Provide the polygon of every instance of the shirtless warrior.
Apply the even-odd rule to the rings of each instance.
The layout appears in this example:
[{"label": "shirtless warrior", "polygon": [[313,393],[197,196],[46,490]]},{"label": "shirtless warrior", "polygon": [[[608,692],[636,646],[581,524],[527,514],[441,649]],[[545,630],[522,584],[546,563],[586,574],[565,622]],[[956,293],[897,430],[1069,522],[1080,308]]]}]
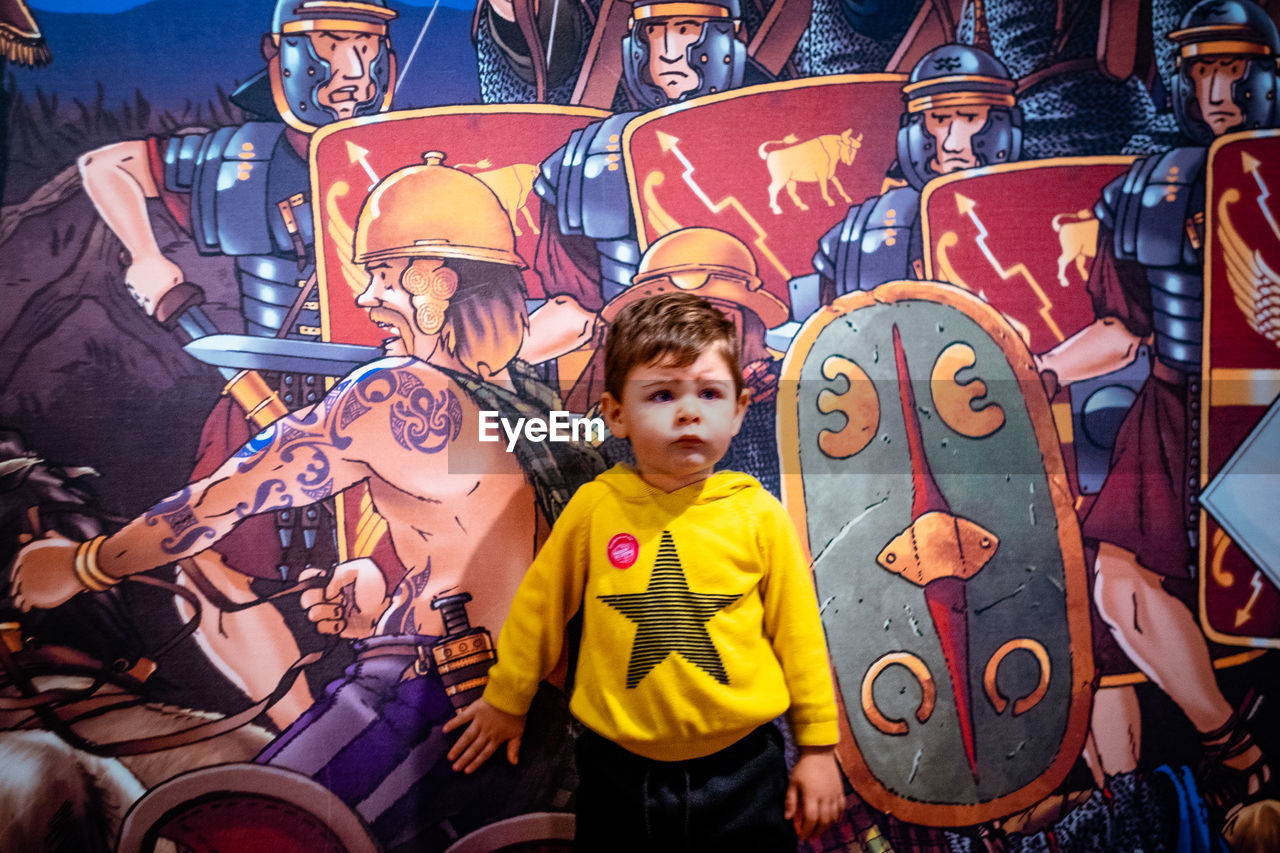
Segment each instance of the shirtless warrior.
[{"label": "shirtless warrior", "polygon": [[[475,623],[497,632],[524,571],[535,554],[540,523],[548,526],[579,480],[594,474],[590,456],[569,443],[527,445],[507,454],[504,444],[479,441],[478,410],[545,417],[557,401],[514,360],[528,326],[520,267],[508,218],[494,194],[476,178],[442,165],[443,155],[432,151],[422,164],[395,171],[373,190],[358,219],[353,258],[370,277],[357,302],[387,335],[387,356],[353,371],[316,404],[285,417],[258,434],[214,472],[155,505],[115,534],[80,543],[55,535],[28,546],[16,560],[12,585],[14,600],[24,609],[55,606],[82,591],[106,589],[124,577],[207,550],[246,517],[311,503],[365,482],[406,573],[390,596],[388,579],[370,558],[339,564],[324,589],[309,590],[302,601],[321,632],[357,639],[357,663],[258,759],[314,776],[356,808],[388,849],[416,836],[428,849],[443,818],[459,831],[470,817],[479,824],[520,805],[501,795],[476,800],[459,789],[463,784],[500,791],[504,780],[456,781],[445,763],[440,781],[430,774],[443,742],[437,727],[483,688],[484,660],[461,683],[432,651]],[[456,790],[426,810],[419,789],[443,784]],[[495,772],[512,778],[513,770],[495,761]]]}]

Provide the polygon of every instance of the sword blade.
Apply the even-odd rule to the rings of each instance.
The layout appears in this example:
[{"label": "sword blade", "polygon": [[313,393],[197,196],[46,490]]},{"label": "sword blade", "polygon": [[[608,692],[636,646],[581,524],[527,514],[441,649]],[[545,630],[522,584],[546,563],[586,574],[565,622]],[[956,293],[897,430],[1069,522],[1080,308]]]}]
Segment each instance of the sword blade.
[{"label": "sword blade", "polygon": [[225,368],[265,370],[333,376],[343,376],[357,367],[383,357],[384,353],[380,347],[312,341],[304,341],[223,333],[204,336],[183,346],[190,355],[203,362]]}]

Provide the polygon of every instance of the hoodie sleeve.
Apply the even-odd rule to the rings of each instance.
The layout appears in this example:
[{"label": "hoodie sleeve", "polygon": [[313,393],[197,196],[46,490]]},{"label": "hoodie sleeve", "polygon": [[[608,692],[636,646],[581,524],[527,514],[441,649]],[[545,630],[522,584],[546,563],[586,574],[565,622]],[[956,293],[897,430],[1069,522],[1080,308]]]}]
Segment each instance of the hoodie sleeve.
[{"label": "hoodie sleeve", "polygon": [[798,746],[831,746],[838,742],[837,710],[826,644],[811,574],[790,518],[780,504],[765,493],[767,503],[759,513],[759,544],[766,568],[763,594],[765,631],[781,664],[791,698],[788,714]]},{"label": "hoodie sleeve", "polygon": [[521,715],[526,714],[540,681],[549,675],[559,661],[564,647],[566,625],[582,604],[587,568],[587,540],[592,488],[585,486],[578,490],[563,511],[518,588],[509,613],[499,633],[497,662],[489,671],[484,697],[491,705],[507,713]]}]

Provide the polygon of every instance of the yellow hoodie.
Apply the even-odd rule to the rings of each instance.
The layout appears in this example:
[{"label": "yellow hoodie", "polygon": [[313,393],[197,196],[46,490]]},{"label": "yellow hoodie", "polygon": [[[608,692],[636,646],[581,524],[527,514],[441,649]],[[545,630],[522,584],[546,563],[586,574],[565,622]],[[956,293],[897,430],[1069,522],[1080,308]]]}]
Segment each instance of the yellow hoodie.
[{"label": "yellow hoodie", "polygon": [[636,754],[662,761],[693,759],[721,750],[786,711],[798,745],[833,746],[838,737],[833,686],[812,582],[791,522],[780,504],[749,475],[726,471],[669,494],[648,485],[630,467],[616,466],[579,489],[570,501],[521,584],[499,638],[497,662],[490,672],[484,699],[507,713],[525,714],[538,685],[561,658],[567,620],[583,605],[584,625],[570,710],[587,727]]}]

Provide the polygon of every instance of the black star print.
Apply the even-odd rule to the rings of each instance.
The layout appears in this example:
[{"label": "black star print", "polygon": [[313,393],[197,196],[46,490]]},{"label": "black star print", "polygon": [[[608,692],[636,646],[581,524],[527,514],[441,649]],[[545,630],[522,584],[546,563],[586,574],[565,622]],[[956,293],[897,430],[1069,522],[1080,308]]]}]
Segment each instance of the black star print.
[{"label": "black star print", "polygon": [[638,624],[627,672],[626,687],[633,688],[671,653],[677,653],[712,676],[719,683],[728,684],[729,680],[719,655],[704,626],[715,614],[741,596],[695,593],[690,590],[670,533],[664,530],[647,589],[642,593],[605,595],[598,598]]}]

